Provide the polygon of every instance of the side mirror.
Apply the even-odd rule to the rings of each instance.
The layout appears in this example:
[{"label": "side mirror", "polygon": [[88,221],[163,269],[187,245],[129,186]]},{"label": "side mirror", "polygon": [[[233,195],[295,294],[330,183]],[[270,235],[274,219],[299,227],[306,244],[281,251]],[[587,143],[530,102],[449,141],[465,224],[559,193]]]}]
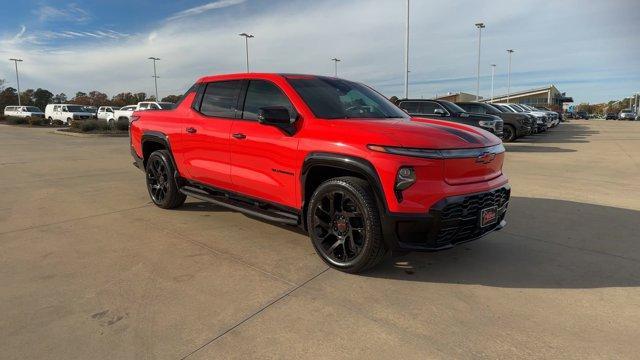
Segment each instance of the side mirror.
[{"label": "side mirror", "polygon": [[435,109],[434,110],[434,115],[442,116],[446,116],[446,112],[443,109],[437,108]]},{"label": "side mirror", "polygon": [[274,126],[279,128],[289,135],[293,135],[295,132],[295,119],[292,119],[291,115],[286,107],[280,106],[272,106],[268,107],[263,107],[259,109],[258,118],[259,123],[266,125]]}]

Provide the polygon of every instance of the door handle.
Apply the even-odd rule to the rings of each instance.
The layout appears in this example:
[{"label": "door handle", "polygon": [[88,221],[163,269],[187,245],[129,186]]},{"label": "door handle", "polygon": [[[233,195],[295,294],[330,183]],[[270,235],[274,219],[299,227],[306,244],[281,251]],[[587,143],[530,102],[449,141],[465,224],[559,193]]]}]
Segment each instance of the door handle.
[{"label": "door handle", "polygon": [[246,135],[242,133],[234,133],[232,136],[237,139],[245,139],[246,137]]},{"label": "door handle", "polygon": [[190,127],[186,128],[187,133],[195,133],[198,131],[193,127]]}]

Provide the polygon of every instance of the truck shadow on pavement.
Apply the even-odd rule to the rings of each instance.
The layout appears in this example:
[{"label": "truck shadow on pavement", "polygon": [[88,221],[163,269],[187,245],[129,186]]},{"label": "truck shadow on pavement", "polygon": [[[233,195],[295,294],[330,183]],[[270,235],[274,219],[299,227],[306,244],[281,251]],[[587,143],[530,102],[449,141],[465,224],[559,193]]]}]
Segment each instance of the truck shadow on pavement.
[{"label": "truck shadow on pavement", "polygon": [[557,127],[550,129],[545,133],[530,135],[524,138],[516,140],[516,143],[589,143],[588,138],[593,135],[599,134],[600,132],[595,130],[591,130],[588,126],[572,123],[560,123]]},{"label": "truck shadow on pavement", "polygon": [[551,146],[546,146],[524,145],[518,145],[511,143],[505,144],[505,146],[507,153],[521,152],[526,153],[531,153],[535,152],[542,153],[558,153],[575,152],[578,150],[573,149],[569,149]]},{"label": "truck shadow on pavement", "polygon": [[612,207],[549,199],[513,197],[507,217],[508,224],[506,228],[474,242],[462,244],[451,250],[431,253],[412,253],[387,258],[385,262],[366,273],[363,276],[409,281],[458,284],[467,284],[513,288],[565,288],[570,289],[616,287],[634,287],[640,285],[640,242],[637,237],[640,232],[640,212]]}]

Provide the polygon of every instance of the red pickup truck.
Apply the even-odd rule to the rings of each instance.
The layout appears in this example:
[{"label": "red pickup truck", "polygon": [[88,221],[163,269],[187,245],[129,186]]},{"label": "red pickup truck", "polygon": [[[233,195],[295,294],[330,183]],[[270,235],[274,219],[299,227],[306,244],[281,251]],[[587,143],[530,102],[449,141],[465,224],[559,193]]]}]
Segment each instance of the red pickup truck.
[{"label": "red pickup truck", "polygon": [[435,119],[412,118],[376,91],[362,84],[337,78],[309,75],[245,73],[203,77],[197,81],[172,110],[133,113],[130,131],[131,151],[136,166],[145,172],[149,196],[158,207],[169,209],[182,205],[188,196],[222,206],[273,222],[299,226],[307,232],[317,253],[328,265],[346,272],[360,272],[377,264],[391,251],[430,251],[450,248],[457,244],[476,239],[505,226],[505,217],[510,195],[510,187],[502,169],[505,150],[499,138],[479,128]]}]

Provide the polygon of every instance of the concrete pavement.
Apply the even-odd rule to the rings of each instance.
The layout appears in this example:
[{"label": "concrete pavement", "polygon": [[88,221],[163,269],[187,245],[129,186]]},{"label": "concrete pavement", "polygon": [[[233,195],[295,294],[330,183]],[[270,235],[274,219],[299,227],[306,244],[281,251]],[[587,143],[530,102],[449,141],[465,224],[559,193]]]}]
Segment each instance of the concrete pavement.
[{"label": "concrete pavement", "polygon": [[573,121],[543,134],[508,144],[506,170],[513,188],[507,228],[484,239],[444,252],[410,254],[392,258],[366,275],[349,275],[328,269],[315,253],[307,237],[291,228],[277,226],[193,200],[178,210],[165,211],[150,204],[141,172],[132,166],[126,138],[78,138],[58,136],[46,130],[0,126],[0,314],[0,352],[3,358],[207,359],[230,358],[382,358],[635,358],[640,351],[640,169],[640,122]]}]

